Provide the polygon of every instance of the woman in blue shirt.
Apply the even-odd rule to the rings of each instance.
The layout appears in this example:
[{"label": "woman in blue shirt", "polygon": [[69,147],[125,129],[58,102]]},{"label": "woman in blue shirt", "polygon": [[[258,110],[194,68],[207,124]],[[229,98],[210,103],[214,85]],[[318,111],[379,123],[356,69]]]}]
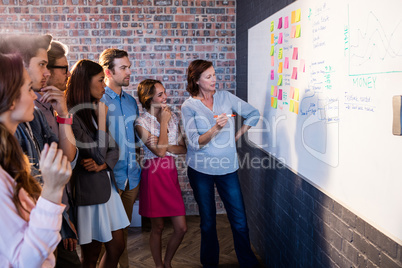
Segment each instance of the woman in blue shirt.
[{"label": "woman in blue shirt", "polygon": [[[188,82],[187,89],[191,97],[184,102],[181,108],[185,132],[188,139],[187,157],[188,175],[199,210],[201,218],[201,252],[200,256],[203,267],[217,267],[219,263],[219,246],[216,229],[216,210],[214,184],[224,204],[232,229],[236,253],[241,267],[258,267],[258,262],[250,247],[249,235],[243,199],[237,173],[239,167],[235,142],[252,126],[256,126],[259,119],[259,112],[252,106],[227,91],[219,91],[215,90],[216,82],[215,71],[211,62],[202,60],[194,60],[188,68],[187,77]],[[245,118],[243,126],[235,133],[233,112]]]}]

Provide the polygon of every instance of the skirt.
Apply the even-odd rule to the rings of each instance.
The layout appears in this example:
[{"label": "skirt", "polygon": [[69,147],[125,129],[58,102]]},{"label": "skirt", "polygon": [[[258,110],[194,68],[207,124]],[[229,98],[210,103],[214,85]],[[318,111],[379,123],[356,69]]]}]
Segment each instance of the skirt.
[{"label": "skirt", "polygon": [[112,232],[127,227],[130,223],[126,213],[122,202],[115,185],[111,182],[111,194],[110,198],[106,203],[86,206],[77,206],[77,220],[78,244],[82,245],[90,243],[94,240],[105,243],[112,240]]},{"label": "skirt", "polygon": [[185,208],[178,179],[178,175],[175,163],[174,157],[170,156],[164,156],[166,157],[149,159],[145,160],[143,169],[142,167],[139,200],[139,214],[143,216],[151,218],[160,217],[168,217],[185,215]]}]

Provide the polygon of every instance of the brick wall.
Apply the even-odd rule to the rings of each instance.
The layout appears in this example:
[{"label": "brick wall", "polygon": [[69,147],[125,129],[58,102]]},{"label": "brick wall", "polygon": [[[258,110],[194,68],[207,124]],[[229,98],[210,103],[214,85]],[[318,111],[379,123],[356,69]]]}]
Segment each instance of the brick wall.
[{"label": "brick wall", "polygon": [[[393,267],[402,267],[402,246],[394,241],[352,212],[276,161],[275,158],[256,148],[250,147],[243,137],[238,146],[239,156],[243,163],[245,158],[256,159],[265,164],[266,168],[244,168],[239,171],[248,217],[251,241],[262,259],[265,267],[380,267],[388,268]],[[237,89],[236,94],[242,98],[247,100],[247,77],[248,29],[260,22],[292,2],[294,0],[238,0],[237,5],[237,16],[236,27],[237,41],[236,45],[237,53]]]},{"label": "brick wall", "polygon": [[[169,101],[180,114],[180,105],[189,96],[186,91],[186,69],[191,61],[199,58],[213,61],[217,75],[218,84],[219,88],[234,92],[236,87],[235,77],[236,67],[236,61],[235,11],[236,1],[169,0],[0,0],[0,32],[16,33],[25,32],[41,34],[51,33],[55,39],[67,44],[70,50],[68,57],[71,67],[77,60],[86,58],[97,61],[100,53],[106,48],[113,47],[128,50],[133,67],[133,74],[131,84],[127,90],[136,97],[136,88],[139,82],[146,78],[158,79],[162,81],[169,95]],[[185,157],[179,157],[179,178],[188,214],[198,214],[197,208],[187,177],[183,162]],[[218,200],[218,213],[224,213],[223,204]]]}]

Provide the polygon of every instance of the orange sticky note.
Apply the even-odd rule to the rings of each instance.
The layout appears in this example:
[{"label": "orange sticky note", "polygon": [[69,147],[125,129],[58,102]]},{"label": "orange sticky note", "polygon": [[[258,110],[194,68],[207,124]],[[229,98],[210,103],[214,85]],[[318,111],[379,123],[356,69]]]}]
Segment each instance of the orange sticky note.
[{"label": "orange sticky note", "polygon": [[282,75],[279,75],[279,77],[277,85],[280,86],[282,85],[282,81],[283,79]]},{"label": "orange sticky note", "polygon": [[298,48],[296,47],[294,47],[293,52],[293,57],[292,58],[293,60],[297,60],[298,58]]},{"label": "orange sticky note", "polygon": [[299,102],[296,102],[295,100],[294,105],[294,113],[298,114],[299,106]]},{"label": "orange sticky note", "polygon": [[297,9],[296,11],[295,18],[295,22],[299,22],[301,18],[301,9]]},{"label": "orange sticky note", "polygon": [[289,111],[292,112],[294,111],[294,100],[290,100]]},{"label": "orange sticky note", "polygon": [[271,98],[271,107],[275,106],[274,105],[274,99],[276,98],[272,97]]},{"label": "orange sticky note", "polygon": [[301,28],[300,24],[296,26],[295,34],[295,38],[299,38],[301,35]]},{"label": "orange sticky note", "polygon": [[291,29],[291,33],[290,37],[293,38],[295,38],[296,32],[296,27],[294,24]]},{"label": "orange sticky note", "polygon": [[293,67],[293,70],[291,78],[297,80],[297,67]]},{"label": "orange sticky note", "polygon": [[292,98],[296,101],[299,101],[299,90],[300,89],[296,88],[294,90],[294,98]]},{"label": "orange sticky note", "polygon": [[271,44],[274,44],[274,33],[272,33],[271,36]]},{"label": "orange sticky note", "polygon": [[283,69],[283,62],[279,62],[278,69],[278,73],[282,73]]},{"label": "orange sticky note", "polygon": [[274,66],[274,58],[276,57],[272,56],[271,57],[271,66]]},{"label": "orange sticky note", "polygon": [[291,16],[291,24],[295,23],[296,11],[292,11]]}]

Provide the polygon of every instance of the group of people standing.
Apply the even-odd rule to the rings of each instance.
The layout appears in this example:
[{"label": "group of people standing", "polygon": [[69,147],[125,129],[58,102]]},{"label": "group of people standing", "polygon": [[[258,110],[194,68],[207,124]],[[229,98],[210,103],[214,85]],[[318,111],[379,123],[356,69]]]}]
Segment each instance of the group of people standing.
[{"label": "group of people standing", "polygon": [[[0,42],[0,200],[0,220],[2,227],[0,234],[0,267],[76,267],[129,267],[127,249],[127,228],[132,217],[133,205],[139,194],[140,215],[151,218],[150,250],[157,268],[170,267],[173,258],[187,230],[184,206],[174,158],[179,154],[187,154],[188,176],[201,216],[201,249],[200,257],[203,267],[217,267],[219,263],[219,245],[216,230],[215,185],[225,206],[232,229],[236,253],[241,267],[258,267],[258,262],[251,249],[243,199],[237,175],[238,163],[235,143],[251,126],[255,126],[259,119],[259,111],[227,91],[217,91],[215,72],[211,62],[200,60],[191,61],[187,74],[189,98],[182,104],[181,111],[186,140],[180,125],[180,119],[168,106],[166,90],[160,80],[145,79],[138,86],[138,98],[144,110],[140,115],[136,100],[122,89],[130,84],[131,64],[127,51],[111,48],[101,52],[99,63],[84,59],[77,62],[70,71],[67,59],[68,48],[48,35],[40,36],[3,36]],[[163,258],[161,239],[166,216],[170,218],[174,228]],[[245,118],[242,127],[235,133],[233,112]],[[143,161],[139,163],[140,145],[143,149]],[[76,252],[77,242],[81,249],[81,259]]]}]

